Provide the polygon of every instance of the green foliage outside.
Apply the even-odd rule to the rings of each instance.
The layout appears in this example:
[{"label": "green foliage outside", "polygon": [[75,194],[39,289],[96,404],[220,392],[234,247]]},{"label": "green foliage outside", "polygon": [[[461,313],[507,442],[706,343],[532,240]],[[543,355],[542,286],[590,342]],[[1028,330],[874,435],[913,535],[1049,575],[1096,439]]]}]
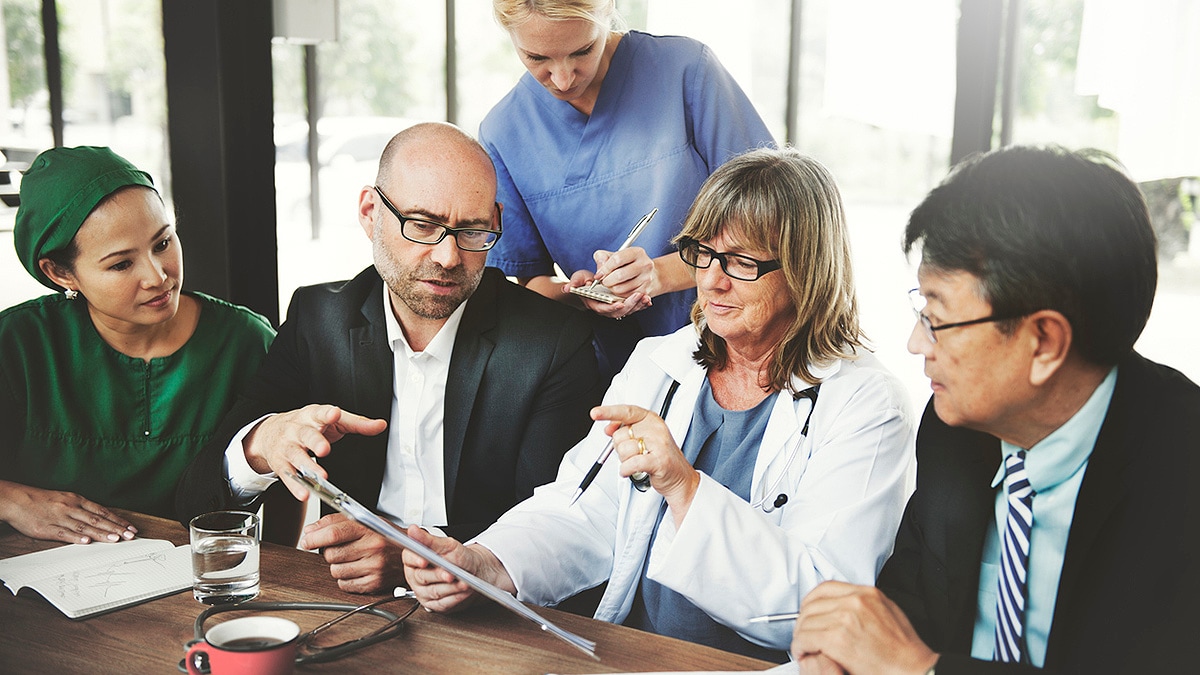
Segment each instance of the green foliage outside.
[{"label": "green foliage outside", "polygon": [[39,0],[4,0],[0,9],[3,13],[11,103],[12,107],[26,107],[35,101],[38,95],[46,91],[46,82]]}]

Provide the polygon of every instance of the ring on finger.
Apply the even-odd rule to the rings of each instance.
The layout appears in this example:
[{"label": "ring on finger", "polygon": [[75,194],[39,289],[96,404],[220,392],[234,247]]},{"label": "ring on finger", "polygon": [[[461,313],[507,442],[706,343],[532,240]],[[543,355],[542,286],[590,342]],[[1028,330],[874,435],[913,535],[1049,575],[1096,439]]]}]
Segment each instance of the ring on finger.
[{"label": "ring on finger", "polygon": [[640,437],[636,439],[639,449],[639,454],[644,455],[648,454],[649,451],[645,443],[644,439]]},{"label": "ring on finger", "polygon": [[628,432],[629,436],[628,440],[632,441],[635,440],[635,434],[633,431],[631,426],[629,427],[625,427]]}]

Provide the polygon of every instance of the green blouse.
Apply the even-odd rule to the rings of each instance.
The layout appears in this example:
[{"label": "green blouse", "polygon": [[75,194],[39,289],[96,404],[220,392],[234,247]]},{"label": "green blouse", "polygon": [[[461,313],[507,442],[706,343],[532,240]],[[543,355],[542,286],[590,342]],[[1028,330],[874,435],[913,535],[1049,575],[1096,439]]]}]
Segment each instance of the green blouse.
[{"label": "green blouse", "polygon": [[201,311],[195,332],[185,345],[171,355],[146,361],[119,353],[102,340],[91,321],[84,300],[69,301],[60,295],[43,296],[0,312],[0,479],[42,488],[71,491],[108,507],[125,508],[173,519],[176,481],[202,446],[213,435],[221,419],[263,359],[275,333],[265,318],[247,309],[198,293],[187,293],[200,303]]}]

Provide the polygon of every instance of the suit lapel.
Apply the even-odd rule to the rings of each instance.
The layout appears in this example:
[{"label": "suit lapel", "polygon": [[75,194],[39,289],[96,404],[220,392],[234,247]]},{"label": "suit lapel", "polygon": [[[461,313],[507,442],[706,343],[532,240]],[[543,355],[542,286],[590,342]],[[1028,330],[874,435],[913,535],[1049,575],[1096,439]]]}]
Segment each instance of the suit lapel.
[{"label": "suit lapel", "polygon": [[926,615],[939,622],[938,630],[944,643],[937,647],[962,652],[970,652],[978,601],[980,572],[984,541],[994,514],[996,489],[990,487],[1001,457],[1000,442],[997,438],[977,431],[947,425],[937,416],[932,400],[927,407],[918,436],[918,464],[919,468],[917,490],[935,518],[930,520],[925,538],[929,547],[945,566],[945,599],[929,597]]},{"label": "suit lapel", "polygon": [[1136,432],[1129,422],[1141,418],[1140,402],[1130,392],[1138,388],[1129,381],[1138,375],[1134,356],[1121,363],[1111,401],[1093,450],[1077,497],[1063,564],[1047,653],[1047,658],[1054,652],[1057,617],[1077,617],[1075,590],[1088,562],[1088,554],[1112,514],[1127,502],[1127,487],[1123,478],[1127,465],[1132,459],[1124,449],[1136,445]]},{"label": "suit lapel", "polygon": [[385,319],[383,313],[383,285],[381,280],[375,289],[369,293],[361,308],[364,323],[349,328],[348,335],[348,347],[351,359],[353,389],[356,408],[353,412],[370,417],[388,419],[390,414],[393,368],[393,357],[387,338]]},{"label": "suit lapel", "polygon": [[443,453],[446,503],[449,517],[454,520],[453,507],[457,474],[462,458],[466,431],[469,424],[476,395],[495,344],[488,334],[497,324],[498,292],[497,280],[499,275],[488,267],[478,288],[468,301],[454,344],[449,368],[444,408]]},{"label": "suit lapel", "polygon": [[961,527],[948,532],[946,558],[948,581],[948,600],[951,620],[951,643],[969,651],[973,640],[974,624],[977,612],[982,555],[986,536],[995,513],[996,488],[992,488],[990,484],[998,467],[1001,455],[999,439],[972,431],[972,448],[956,448],[952,451],[963,453],[966,459],[970,485],[959,505],[962,509]]}]

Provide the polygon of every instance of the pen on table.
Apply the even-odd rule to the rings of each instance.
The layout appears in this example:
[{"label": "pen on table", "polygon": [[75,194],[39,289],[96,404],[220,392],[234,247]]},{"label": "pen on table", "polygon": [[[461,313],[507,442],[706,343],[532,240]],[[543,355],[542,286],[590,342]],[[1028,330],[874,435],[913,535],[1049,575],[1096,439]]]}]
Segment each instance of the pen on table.
[{"label": "pen on table", "polygon": [[584,478],[572,497],[569,506],[573,505],[596,478],[604,463],[611,454],[614,448],[614,440],[610,437],[609,441],[602,452]]},{"label": "pen on table", "polygon": [[[626,239],[617,249],[614,253],[621,251],[631,246],[655,215],[658,209],[655,207],[640,219],[630,232]],[[588,288],[591,289],[595,287],[600,280],[597,276]]]},{"label": "pen on table", "polygon": [[786,613],[782,614],[772,614],[753,617],[749,619],[749,623],[766,623],[793,620],[797,619],[799,615],[798,613]]}]

